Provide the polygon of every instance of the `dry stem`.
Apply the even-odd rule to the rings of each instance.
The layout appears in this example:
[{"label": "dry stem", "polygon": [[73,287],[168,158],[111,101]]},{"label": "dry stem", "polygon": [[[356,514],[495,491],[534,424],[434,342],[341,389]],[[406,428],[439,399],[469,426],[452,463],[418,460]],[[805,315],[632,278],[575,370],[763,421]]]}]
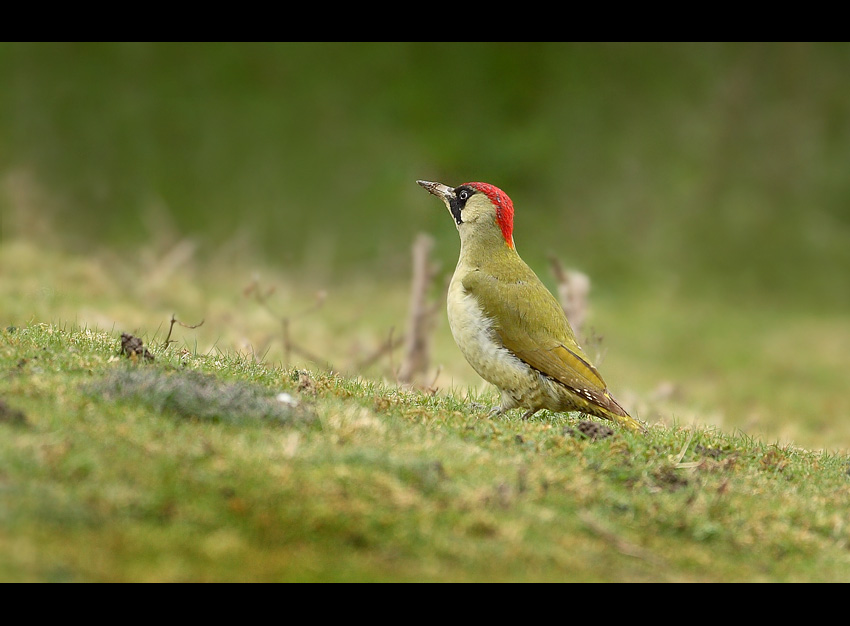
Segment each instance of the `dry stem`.
[{"label": "dry stem", "polygon": [[429,351],[430,337],[434,328],[435,307],[429,305],[427,301],[427,291],[436,274],[437,268],[430,260],[429,256],[434,244],[433,238],[424,233],[419,233],[412,246],[413,269],[408,324],[408,330],[405,336],[405,347],[403,360],[398,375],[398,381],[407,383],[427,371],[430,357]]}]

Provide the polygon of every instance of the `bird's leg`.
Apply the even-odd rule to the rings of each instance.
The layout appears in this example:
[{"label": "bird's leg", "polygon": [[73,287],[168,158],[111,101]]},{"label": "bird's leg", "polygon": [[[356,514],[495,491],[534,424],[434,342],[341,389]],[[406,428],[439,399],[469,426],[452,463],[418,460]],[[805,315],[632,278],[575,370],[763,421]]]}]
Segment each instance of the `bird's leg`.
[{"label": "bird's leg", "polygon": [[524,413],[522,417],[523,420],[527,420],[536,413],[539,409],[530,409]]}]

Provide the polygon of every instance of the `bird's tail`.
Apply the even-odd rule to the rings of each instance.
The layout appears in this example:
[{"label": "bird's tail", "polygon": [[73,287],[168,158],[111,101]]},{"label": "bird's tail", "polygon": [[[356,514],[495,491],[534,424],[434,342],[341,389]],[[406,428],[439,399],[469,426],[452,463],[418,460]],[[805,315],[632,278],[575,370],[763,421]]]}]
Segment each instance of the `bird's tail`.
[{"label": "bird's tail", "polygon": [[635,432],[646,433],[647,429],[643,423],[629,415],[627,411],[606,391],[604,395],[607,401],[605,406],[598,406],[598,412],[594,412],[594,415],[613,421]]}]

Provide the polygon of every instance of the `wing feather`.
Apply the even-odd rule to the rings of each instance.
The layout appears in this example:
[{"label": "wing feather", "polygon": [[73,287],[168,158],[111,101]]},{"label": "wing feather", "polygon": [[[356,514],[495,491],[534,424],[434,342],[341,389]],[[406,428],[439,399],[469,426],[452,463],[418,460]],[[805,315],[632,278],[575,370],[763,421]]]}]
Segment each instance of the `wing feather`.
[{"label": "wing feather", "polygon": [[533,368],[567,386],[576,394],[617,415],[628,415],[608,392],[604,380],[579,345],[560,305],[528,267],[526,272],[501,280],[477,270],[469,272],[463,280],[464,289],[474,296],[487,315],[495,321],[493,330],[506,348]]}]

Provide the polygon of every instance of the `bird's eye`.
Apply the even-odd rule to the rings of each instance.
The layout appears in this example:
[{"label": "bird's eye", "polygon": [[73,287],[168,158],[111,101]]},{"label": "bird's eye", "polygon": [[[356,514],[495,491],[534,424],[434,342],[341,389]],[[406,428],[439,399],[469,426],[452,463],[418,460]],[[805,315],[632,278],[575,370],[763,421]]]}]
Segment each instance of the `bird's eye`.
[{"label": "bird's eye", "polygon": [[459,194],[458,195],[459,200],[461,201],[465,201],[467,200],[469,196],[469,192],[466,190],[461,190]]}]

